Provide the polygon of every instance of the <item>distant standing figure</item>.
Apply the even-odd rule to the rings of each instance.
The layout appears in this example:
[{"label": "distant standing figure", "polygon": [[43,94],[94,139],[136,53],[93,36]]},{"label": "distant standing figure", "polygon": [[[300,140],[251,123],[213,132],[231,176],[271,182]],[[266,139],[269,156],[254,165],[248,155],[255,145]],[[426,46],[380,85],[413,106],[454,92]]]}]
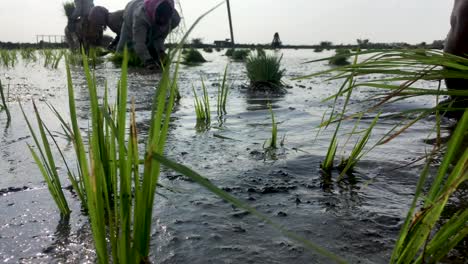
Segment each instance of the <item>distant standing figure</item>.
[{"label": "distant standing figure", "polygon": [[[88,18],[89,26],[93,28],[97,31],[101,32],[105,31],[107,27],[117,35],[108,47],[109,50],[115,50],[120,39],[120,35],[123,22],[123,18],[124,10],[120,10],[115,12],[109,12],[105,7],[99,6],[94,6],[90,11]],[[100,35],[102,36],[102,32]]]},{"label": "distant standing figure", "polygon": [[274,37],[272,43],[272,47],[275,49],[277,49],[281,47],[282,43],[280,39],[279,33],[278,32],[274,34]]},{"label": "distant standing figure", "polygon": [[166,58],[164,44],[166,38],[171,31],[179,25],[181,19],[177,11],[173,0],[133,0],[127,4],[124,13],[124,21],[117,49],[117,51],[122,52],[127,44],[128,49],[134,51],[148,69],[155,69],[159,68],[159,63]]},{"label": "distant standing figure", "polygon": [[[449,32],[446,40],[445,47],[444,51],[455,55],[460,56],[467,58],[468,56],[468,0],[455,0],[453,10],[451,16],[451,28]],[[445,79],[448,90],[468,90],[468,79]],[[454,103],[453,107],[460,108],[468,108],[468,98],[464,97],[459,97],[453,96],[452,99]]]},{"label": "distant standing figure", "polygon": [[90,11],[94,6],[93,0],[74,0],[75,5],[75,9],[71,17],[71,19],[76,20],[81,17],[82,18],[87,18],[87,17],[90,12]]}]

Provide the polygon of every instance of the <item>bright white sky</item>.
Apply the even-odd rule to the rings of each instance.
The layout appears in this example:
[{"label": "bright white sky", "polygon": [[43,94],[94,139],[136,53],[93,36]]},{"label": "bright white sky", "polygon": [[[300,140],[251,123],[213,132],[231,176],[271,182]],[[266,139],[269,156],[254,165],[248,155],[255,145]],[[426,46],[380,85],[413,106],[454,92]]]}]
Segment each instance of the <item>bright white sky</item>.
[{"label": "bright white sky", "polygon": [[[326,40],[336,43],[355,43],[357,38],[368,38],[373,42],[401,42],[418,43],[423,41],[430,42],[436,39],[444,39],[449,29],[449,19],[453,0],[286,0],[231,0],[236,43],[270,43],[274,33],[278,31],[284,44],[313,44]],[[66,21],[62,9],[62,0],[0,0],[0,41],[25,42],[35,42],[35,35],[39,34],[62,35]],[[210,43],[214,40],[230,38],[226,6],[222,6],[203,20],[191,37],[201,37],[205,43]],[[187,27],[202,13],[215,5],[220,0],[180,0]],[[111,11],[124,8],[128,0],[95,0],[95,5],[105,6]]]}]

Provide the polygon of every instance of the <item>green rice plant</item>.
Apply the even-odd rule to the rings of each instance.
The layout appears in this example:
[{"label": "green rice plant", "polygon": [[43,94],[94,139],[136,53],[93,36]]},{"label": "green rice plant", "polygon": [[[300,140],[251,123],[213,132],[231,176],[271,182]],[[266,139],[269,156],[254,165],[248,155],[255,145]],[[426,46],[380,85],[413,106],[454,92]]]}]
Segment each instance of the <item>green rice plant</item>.
[{"label": "green rice plant", "polygon": [[14,67],[17,60],[17,54],[15,50],[11,50],[1,49],[0,52],[0,56],[4,67],[8,68],[13,67]]},{"label": "green rice plant", "polygon": [[271,115],[272,123],[272,134],[271,138],[266,141],[263,146],[266,149],[277,149],[278,147],[277,141],[278,143],[277,130],[278,130],[276,121],[275,120],[274,112],[273,112],[271,104],[269,104],[269,110]]},{"label": "green rice plant", "polygon": [[[127,137],[127,61],[128,55],[125,49],[121,78],[117,88],[117,97],[115,106],[111,106],[108,102],[106,88],[102,106],[99,103],[96,80],[89,67],[88,59],[83,53],[83,65],[88,87],[91,110],[90,123],[89,146],[85,145],[78,125],[75,102],[74,91],[69,64],[66,63],[67,78],[69,97],[69,107],[71,126],[66,123],[64,118],[54,110],[66,132],[72,139],[79,170],[84,188],[84,193],[94,241],[96,249],[97,263],[148,263],[153,207],[160,171],[160,163],[152,157],[158,153],[163,153],[175,100],[179,63],[175,63],[175,69],[171,69],[170,62],[174,60],[175,54],[169,54],[169,67],[164,69],[154,100],[147,143],[144,154],[140,157],[138,145],[138,133],[136,123],[135,108],[132,104],[130,115],[129,135]],[[214,8],[198,19],[182,40],[183,43],[196,24]],[[181,44],[179,44],[176,53],[180,50]]]},{"label": "green rice plant", "polygon": [[329,63],[330,65],[339,66],[348,65],[351,63],[347,60],[350,56],[351,52],[347,49],[337,49],[336,52],[335,56],[329,59]]},{"label": "green rice plant", "polygon": [[197,127],[203,126],[206,127],[211,123],[211,114],[209,98],[205,84],[203,78],[201,80],[202,85],[203,97],[199,98],[196,92],[194,87],[192,85],[192,89],[194,94],[194,98],[195,110],[197,118]]},{"label": "green rice plant", "polygon": [[227,83],[228,65],[226,65],[222,81],[221,82],[218,89],[217,106],[217,112],[219,117],[223,116],[223,115],[227,114],[226,108],[228,93],[229,95],[229,86]]},{"label": "green rice plant", "polygon": [[33,105],[37,121],[37,123],[42,144],[40,142],[33,129],[21,104],[20,107],[36,146],[37,152],[35,151],[33,147],[28,144],[28,147],[35,161],[38,166],[50,192],[56,204],[60,211],[62,217],[66,217],[70,215],[71,211],[70,210],[62,189],[62,185],[56,167],[55,159],[54,159],[47,135],[46,130],[48,131],[40,116],[34,101]]},{"label": "green rice plant", "polygon": [[225,56],[230,57],[232,57],[235,50],[236,49],[231,48],[229,49],[227,49],[225,53]]},{"label": "green rice plant", "polygon": [[194,49],[189,49],[186,54],[183,55],[183,64],[188,65],[198,65],[202,63],[206,62],[206,61],[202,55],[198,50]]},{"label": "green rice plant", "polygon": [[250,50],[246,49],[235,49],[232,54],[231,58],[235,61],[242,61],[242,62],[246,60],[250,53]]},{"label": "green rice plant", "polygon": [[65,52],[62,50],[57,50],[45,49],[41,51],[41,54],[44,59],[44,67],[47,68],[57,69],[59,64],[61,60],[64,56]]},{"label": "green rice plant", "polygon": [[218,47],[216,48],[215,49],[216,52],[221,52],[222,50],[223,49]]},{"label": "green rice plant", "polygon": [[[452,195],[462,183],[468,181],[468,148],[463,143],[467,136],[468,128],[468,109],[465,113],[459,121],[457,127],[449,141],[445,155],[435,177],[430,179],[429,174],[429,170],[432,158],[429,159],[421,175],[417,186],[416,193],[392,255],[391,263],[438,263],[444,257],[461,241],[468,235],[468,209],[462,208],[453,214],[450,219],[437,230],[436,225],[438,223],[445,206]],[[423,191],[428,181],[432,180],[429,192],[425,195]],[[416,208],[419,202],[423,202],[423,206],[418,210]],[[449,168],[451,164],[454,164],[453,170]],[[461,153],[461,157],[457,158],[457,153]]]},{"label": "green rice plant", "polygon": [[[144,67],[144,62],[141,61],[141,60],[136,53],[132,52],[129,52],[128,59],[128,66],[133,67]],[[119,67],[122,65],[123,61],[123,53],[115,53],[110,57],[110,61],[114,63],[115,66]]]},{"label": "green rice plant", "polygon": [[28,62],[26,63],[32,62],[36,62],[37,60],[36,51],[34,49],[30,48],[24,48],[20,50],[20,53],[23,61]]},{"label": "green rice plant", "polygon": [[205,48],[202,50],[207,53],[213,53],[213,48],[209,47]]},{"label": "green rice plant", "polygon": [[[354,168],[360,159],[364,156],[368,154],[372,148],[365,152],[364,153],[364,149],[370,139],[371,133],[373,129],[379,120],[380,114],[378,114],[374,119],[370,126],[364,130],[364,135],[356,143],[351,152],[348,158],[342,160],[338,167],[341,172],[339,180],[341,180],[347,172],[352,172]],[[351,135],[354,134],[358,124],[361,122],[358,120],[355,127],[351,133]]]},{"label": "green rice plant", "polygon": [[284,74],[285,70],[281,68],[281,61],[282,57],[279,58],[273,55],[264,55],[258,54],[256,55],[252,55],[247,58],[246,65],[247,75],[250,81],[252,88],[268,88],[277,89],[282,87],[282,78]]},{"label": "green rice plant", "polygon": [[1,80],[0,81],[0,98],[1,96],[2,105],[0,106],[0,110],[5,112],[7,116],[7,123],[8,125],[11,121],[11,117],[8,106],[6,101],[7,101],[5,97],[4,91]]}]

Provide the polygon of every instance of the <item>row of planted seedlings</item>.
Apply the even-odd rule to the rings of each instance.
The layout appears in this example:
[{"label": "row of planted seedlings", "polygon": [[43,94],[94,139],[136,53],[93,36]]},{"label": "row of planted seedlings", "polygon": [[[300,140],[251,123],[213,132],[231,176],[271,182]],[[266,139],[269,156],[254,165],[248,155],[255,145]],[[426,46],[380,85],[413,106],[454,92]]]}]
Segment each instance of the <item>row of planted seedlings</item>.
[{"label": "row of planted seedlings", "polygon": [[48,68],[57,69],[64,56],[67,52],[65,50],[43,49],[38,50],[30,48],[25,49],[13,50],[0,49],[0,55],[1,61],[0,65],[6,68],[14,68],[18,62],[18,57],[20,56],[23,62],[27,65],[38,62],[39,58],[43,60],[43,67]]}]

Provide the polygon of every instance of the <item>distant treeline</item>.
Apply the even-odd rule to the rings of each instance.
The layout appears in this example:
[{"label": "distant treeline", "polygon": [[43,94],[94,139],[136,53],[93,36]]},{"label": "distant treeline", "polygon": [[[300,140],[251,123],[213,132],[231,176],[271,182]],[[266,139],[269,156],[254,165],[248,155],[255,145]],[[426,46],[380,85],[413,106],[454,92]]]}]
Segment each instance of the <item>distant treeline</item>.
[{"label": "distant treeline", "polygon": [[[317,50],[346,49],[355,49],[359,47],[362,49],[399,49],[403,48],[410,49],[424,48],[429,49],[443,49],[444,47],[443,42],[435,45],[431,44],[422,45],[418,44],[414,45],[406,43],[373,43],[363,46],[348,44],[341,44],[337,45],[333,44],[329,46],[311,45],[282,45],[280,49],[312,49]],[[269,49],[273,47],[271,45],[261,44],[245,44],[225,45],[221,46],[212,44],[200,44],[196,45],[192,44],[185,44],[182,48],[195,48],[199,49],[212,48],[227,48],[250,49]],[[167,44],[166,47],[172,47],[176,46],[176,44]]]},{"label": "distant treeline", "polygon": [[[312,49],[316,50],[335,49],[355,49],[359,47],[363,49],[387,49],[410,48],[444,49],[444,41],[440,40],[441,41],[435,41],[430,44],[422,43],[414,45],[406,43],[361,43],[361,45],[355,44],[334,44],[330,42],[322,42],[317,45],[282,45],[281,49]],[[66,48],[69,46],[65,43],[49,43],[45,42],[33,43],[23,43],[1,42],[0,40],[0,49],[19,49],[23,48],[44,49],[55,49]],[[233,46],[228,43],[224,43],[221,45],[198,43],[193,43],[182,46],[185,48],[229,48],[256,49],[260,48],[267,49],[271,48],[271,44],[237,44]],[[173,47],[177,44],[167,44],[166,47]]]},{"label": "distant treeline", "polygon": [[0,40],[0,49],[26,49],[30,48],[35,49],[55,49],[68,48],[68,45],[65,43],[50,43],[46,42],[32,43],[21,43],[5,42],[1,42]]}]

